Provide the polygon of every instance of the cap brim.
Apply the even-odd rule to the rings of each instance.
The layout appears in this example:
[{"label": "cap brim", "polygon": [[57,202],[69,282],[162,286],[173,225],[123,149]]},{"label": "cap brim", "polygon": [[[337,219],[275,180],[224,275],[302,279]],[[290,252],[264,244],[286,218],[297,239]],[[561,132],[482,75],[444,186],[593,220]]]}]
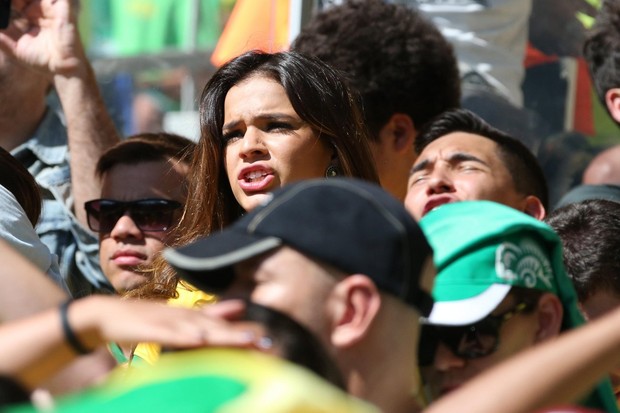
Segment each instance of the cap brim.
[{"label": "cap brim", "polygon": [[236,232],[229,230],[194,242],[186,246],[175,249],[169,247],[163,251],[164,257],[177,272],[181,278],[187,281],[196,287],[208,292],[221,293],[231,284],[234,278],[233,265],[274,249],[282,245],[282,240],[276,237],[262,236]]},{"label": "cap brim", "polygon": [[429,316],[425,320],[425,322],[436,325],[457,326],[472,324],[482,319],[491,313],[504,299],[510,290],[512,285],[500,284],[493,284],[481,293],[473,297],[461,300],[447,301],[436,301]]}]

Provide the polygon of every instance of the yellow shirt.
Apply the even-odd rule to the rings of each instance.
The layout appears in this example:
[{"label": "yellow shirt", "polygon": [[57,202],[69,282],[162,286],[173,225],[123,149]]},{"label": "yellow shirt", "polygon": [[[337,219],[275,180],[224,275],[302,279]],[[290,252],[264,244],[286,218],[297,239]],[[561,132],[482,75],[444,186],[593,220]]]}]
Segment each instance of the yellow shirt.
[{"label": "yellow shirt", "polygon": [[[171,306],[190,308],[200,307],[206,304],[217,302],[216,296],[208,294],[182,281],[178,283],[176,290],[178,295],[179,296],[168,300],[167,304]],[[153,364],[159,359],[161,351],[161,346],[156,343],[139,343],[134,352],[134,356],[137,356],[148,364]]]}]

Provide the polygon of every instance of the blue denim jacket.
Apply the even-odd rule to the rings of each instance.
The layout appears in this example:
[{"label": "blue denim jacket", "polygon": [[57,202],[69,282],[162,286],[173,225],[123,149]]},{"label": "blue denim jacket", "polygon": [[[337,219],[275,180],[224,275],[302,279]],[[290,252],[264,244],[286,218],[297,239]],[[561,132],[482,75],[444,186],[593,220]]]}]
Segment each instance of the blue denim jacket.
[{"label": "blue denim jacket", "polygon": [[33,137],[12,151],[12,155],[22,162],[35,178],[41,190],[43,201],[42,213],[36,228],[36,232],[49,249],[58,256],[61,274],[74,297],[80,297],[98,292],[113,293],[113,289],[100,269],[98,253],[99,248],[98,239],[90,230],[83,227],[77,220],[73,212],[73,201],[71,190],[68,147],[66,129],[61,119],[61,115],[49,108]]}]

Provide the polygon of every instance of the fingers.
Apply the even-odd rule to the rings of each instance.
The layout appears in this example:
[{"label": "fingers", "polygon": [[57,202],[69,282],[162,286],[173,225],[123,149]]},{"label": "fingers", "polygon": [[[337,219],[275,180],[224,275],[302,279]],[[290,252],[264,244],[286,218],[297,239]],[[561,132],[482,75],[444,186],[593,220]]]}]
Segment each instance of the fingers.
[{"label": "fingers", "polygon": [[[188,310],[183,317],[175,318],[174,323],[163,327],[172,331],[161,331],[167,337],[161,344],[171,347],[199,347],[203,346],[220,347],[259,348],[267,347],[269,340],[265,340],[266,335],[264,329],[260,324],[252,322],[236,322],[206,314],[206,311]],[[229,309],[238,309],[242,303],[231,304]],[[226,304],[223,308],[230,305]],[[211,313],[221,311],[217,310]]]},{"label": "fingers", "polygon": [[205,314],[209,316],[223,319],[228,320],[233,320],[237,319],[243,315],[245,311],[245,303],[241,300],[234,300],[226,300],[205,306],[201,311]]},{"label": "fingers", "polygon": [[[94,315],[100,324],[102,332],[101,336],[106,340],[126,344],[136,342],[157,342],[167,347],[180,348],[190,348],[204,346],[255,348],[259,349],[269,347],[270,340],[266,340],[264,329],[256,327],[256,323],[234,321],[244,314],[245,304],[240,300],[228,300],[206,306],[200,309],[191,309],[168,306],[162,303],[142,302],[131,300],[109,300],[97,304],[100,310]],[[100,311],[104,304],[110,308],[106,311]],[[115,317],[109,317],[113,312]],[[101,297],[98,301],[105,301]]]}]

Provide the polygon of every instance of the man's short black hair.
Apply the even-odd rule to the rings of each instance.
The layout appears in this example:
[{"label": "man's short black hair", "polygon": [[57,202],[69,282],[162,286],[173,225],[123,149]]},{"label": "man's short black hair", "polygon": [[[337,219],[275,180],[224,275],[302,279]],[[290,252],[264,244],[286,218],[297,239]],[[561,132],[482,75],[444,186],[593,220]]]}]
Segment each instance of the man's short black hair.
[{"label": "man's short black hair", "polygon": [[472,112],[464,109],[457,109],[443,113],[431,121],[420,133],[415,141],[415,150],[419,154],[432,142],[442,137],[455,132],[462,132],[474,134],[493,141],[497,144],[499,157],[510,173],[517,191],[526,195],[533,195],[539,198],[544,207],[548,209],[548,189],[545,177],[539,163],[533,153],[520,141],[493,127]]},{"label": "man's short black hair", "polygon": [[378,133],[394,113],[402,113],[410,116],[418,130],[428,121],[443,111],[460,106],[460,82],[457,61],[451,45],[434,25],[417,11],[402,5],[389,4],[380,0],[348,0],[343,5],[332,7],[318,14],[304,27],[292,46],[293,50],[317,57],[332,66],[342,71],[361,96],[365,116],[374,138],[378,140]]},{"label": "man's short black hair", "polygon": [[588,34],[584,44],[583,53],[589,67],[590,74],[592,79],[599,99],[606,108],[605,95],[608,90],[620,87],[620,3],[616,0],[604,0],[597,15],[595,23]]},{"label": "man's short black hair", "polygon": [[620,297],[620,203],[601,199],[592,199],[576,203],[569,204],[552,212],[545,220],[559,235],[563,244],[563,253],[564,263],[568,274],[572,279],[580,301],[584,301],[597,291],[607,290]]}]

